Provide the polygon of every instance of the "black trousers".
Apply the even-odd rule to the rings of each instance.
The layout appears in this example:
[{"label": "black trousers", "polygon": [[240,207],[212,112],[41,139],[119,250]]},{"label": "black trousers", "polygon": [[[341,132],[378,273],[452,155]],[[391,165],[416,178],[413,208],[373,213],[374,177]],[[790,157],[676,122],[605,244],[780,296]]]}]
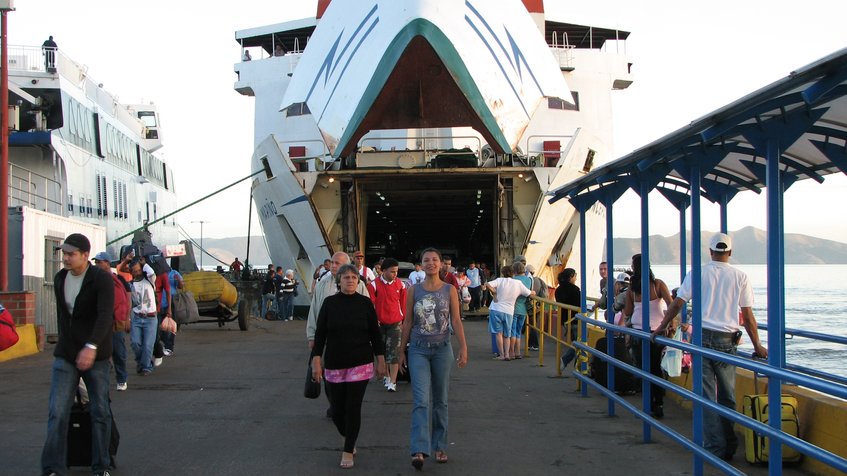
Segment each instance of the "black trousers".
[{"label": "black trousers", "polygon": [[[652,342],[650,344],[650,373],[660,378],[664,378],[663,372],[661,368],[662,352],[665,346]],[[663,387],[651,383],[651,403],[654,405],[662,405],[665,392]],[[641,344],[641,340],[633,340],[632,350],[637,365],[640,369],[643,363]]]},{"label": "black trousers", "polygon": [[361,423],[361,408],[367,385],[369,380],[364,381],[336,383],[326,382],[332,409],[332,420],[341,435],[345,438],[344,451],[350,453],[355,449]]}]

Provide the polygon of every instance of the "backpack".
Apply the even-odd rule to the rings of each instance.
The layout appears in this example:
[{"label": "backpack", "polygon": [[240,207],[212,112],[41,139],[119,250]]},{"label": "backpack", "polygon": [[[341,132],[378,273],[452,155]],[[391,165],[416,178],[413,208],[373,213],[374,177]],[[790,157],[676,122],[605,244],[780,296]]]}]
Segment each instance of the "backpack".
[{"label": "backpack", "polygon": [[115,295],[113,311],[114,323],[114,331],[128,332],[130,329],[130,322],[128,314],[130,307],[130,300],[127,295],[128,291],[128,284],[118,275],[112,274]]},{"label": "backpack", "polygon": [[0,304],[0,351],[5,350],[15,345],[19,339],[14,321],[12,315]]}]

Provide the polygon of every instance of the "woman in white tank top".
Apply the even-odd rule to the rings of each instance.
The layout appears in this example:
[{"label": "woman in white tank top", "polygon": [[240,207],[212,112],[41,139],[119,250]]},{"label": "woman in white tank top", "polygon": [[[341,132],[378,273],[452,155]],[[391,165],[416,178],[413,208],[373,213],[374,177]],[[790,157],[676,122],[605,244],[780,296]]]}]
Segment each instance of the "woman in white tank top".
[{"label": "woman in white tank top", "polygon": [[[623,314],[631,317],[632,328],[643,330],[643,308],[641,292],[641,285],[642,269],[641,254],[637,254],[632,257],[632,266],[633,274],[630,287],[627,291]],[[661,280],[655,278],[648,264],[649,284],[650,293],[648,306],[649,310],[649,332],[659,327],[664,317],[665,311],[672,300],[671,294],[666,284]],[[658,377],[664,378],[660,365],[664,346],[649,341],[650,373]],[[651,383],[651,412],[655,418],[663,418],[663,406],[664,388]],[[638,367],[642,367],[643,358],[642,341],[638,340],[630,342]]]}]

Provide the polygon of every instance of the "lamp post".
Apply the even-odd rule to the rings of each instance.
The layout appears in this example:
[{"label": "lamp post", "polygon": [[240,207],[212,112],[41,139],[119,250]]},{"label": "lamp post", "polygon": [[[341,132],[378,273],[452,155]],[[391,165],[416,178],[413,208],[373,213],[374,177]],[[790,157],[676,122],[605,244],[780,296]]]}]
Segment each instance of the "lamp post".
[{"label": "lamp post", "polygon": [[192,221],[192,223],[200,223],[200,246],[201,250],[200,259],[200,270],[204,269],[203,268],[203,256],[204,252],[203,241],[203,224],[209,222],[204,220],[200,220],[198,221]]},{"label": "lamp post", "polygon": [[8,108],[8,71],[7,34],[7,13],[14,10],[13,0],[0,0],[0,291],[8,291],[8,234],[9,230],[8,219],[9,193],[9,169],[8,146],[9,129]]}]

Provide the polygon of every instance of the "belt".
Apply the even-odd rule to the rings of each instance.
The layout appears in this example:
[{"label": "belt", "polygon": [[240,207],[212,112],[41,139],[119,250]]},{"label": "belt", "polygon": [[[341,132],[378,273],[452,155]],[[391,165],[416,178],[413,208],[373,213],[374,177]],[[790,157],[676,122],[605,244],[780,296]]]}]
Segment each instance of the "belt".
[{"label": "belt", "polygon": [[735,334],[735,332],[724,331],[710,330],[712,329],[703,328],[702,330],[703,334],[709,333],[710,334],[721,337],[725,337],[732,338]]},{"label": "belt", "polygon": [[157,313],[153,312],[155,313],[136,313],[138,316],[143,317],[156,317],[157,315]]},{"label": "belt", "polygon": [[450,344],[450,340],[439,342],[429,342],[417,340],[410,342],[410,345],[418,347],[433,348],[444,346]]}]

